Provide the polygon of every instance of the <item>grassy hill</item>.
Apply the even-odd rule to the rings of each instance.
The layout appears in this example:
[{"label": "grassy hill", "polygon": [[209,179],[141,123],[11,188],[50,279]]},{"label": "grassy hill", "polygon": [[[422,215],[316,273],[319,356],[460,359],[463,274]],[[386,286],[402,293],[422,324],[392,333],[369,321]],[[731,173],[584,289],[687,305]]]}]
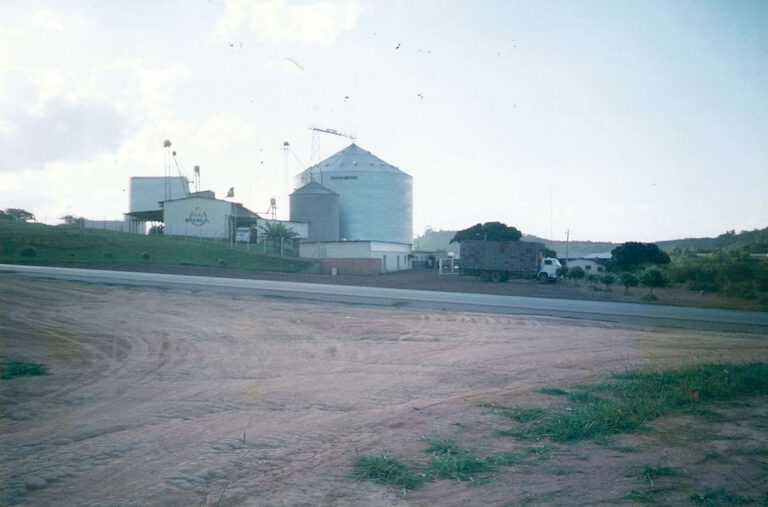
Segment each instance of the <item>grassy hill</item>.
[{"label": "grassy hill", "polygon": [[55,264],[156,264],[227,267],[257,271],[296,272],[302,271],[308,267],[308,263],[299,259],[283,258],[256,253],[252,246],[250,254],[242,244],[233,250],[228,242],[178,238],[162,236],[150,236],[68,226],[51,226],[3,219],[0,223],[0,263],[51,265]]}]

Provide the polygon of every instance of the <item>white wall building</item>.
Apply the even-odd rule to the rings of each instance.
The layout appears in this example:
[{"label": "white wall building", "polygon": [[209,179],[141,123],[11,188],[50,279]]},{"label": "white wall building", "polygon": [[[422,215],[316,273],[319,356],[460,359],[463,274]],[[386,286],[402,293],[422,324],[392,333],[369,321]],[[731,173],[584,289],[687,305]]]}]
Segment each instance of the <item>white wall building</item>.
[{"label": "white wall building", "polygon": [[238,203],[215,199],[207,196],[191,195],[193,196],[163,202],[164,235],[185,236],[218,239],[229,239],[238,225],[238,219],[255,219],[259,216]]},{"label": "white wall building", "polygon": [[570,269],[577,267],[584,269],[587,274],[591,274],[602,273],[605,269],[604,267],[593,260],[581,258],[577,259],[572,258],[567,261],[567,267]]},{"label": "white wall building", "polygon": [[364,259],[380,259],[380,272],[388,272],[406,270],[410,269],[411,244],[374,241],[340,241],[338,242],[304,242],[300,244],[299,251],[300,258],[313,259],[345,259],[349,260]]}]

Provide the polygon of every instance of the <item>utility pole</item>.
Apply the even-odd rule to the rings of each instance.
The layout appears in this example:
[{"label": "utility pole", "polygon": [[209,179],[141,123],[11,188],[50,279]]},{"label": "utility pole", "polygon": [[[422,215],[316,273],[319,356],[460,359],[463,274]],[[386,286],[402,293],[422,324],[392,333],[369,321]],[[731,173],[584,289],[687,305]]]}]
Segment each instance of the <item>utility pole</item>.
[{"label": "utility pole", "polygon": [[566,230],[566,265],[569,259],[569,239],[570,231],[568,230]]}]

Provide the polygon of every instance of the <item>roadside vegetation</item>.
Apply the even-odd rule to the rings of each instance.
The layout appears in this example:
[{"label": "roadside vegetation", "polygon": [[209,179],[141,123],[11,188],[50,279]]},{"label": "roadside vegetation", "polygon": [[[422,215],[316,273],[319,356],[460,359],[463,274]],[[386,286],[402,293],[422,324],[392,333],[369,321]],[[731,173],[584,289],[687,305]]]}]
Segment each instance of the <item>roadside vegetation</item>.
[{"label": "roadside vegetation", "polygon": [[614,375],[610,382],[573,387],[567,394],[568,406],[555,410],[546,410],[536,407],[504,406],[492,404],[480,405],[515,423],[513,428],[498,430],[498,434],[536,441],[546,438],[556,442],[567,442],[641,430],[649,421],[677,412],[696,414],[703,411],[708,404],[719,401],[731,401],[741,397],[768,394],[768,363],[754,363],[741,365],[704,365],[688,369],[668,371],[632,372]]},{"label": "roadside vegetation", "polygon": [[[498,438],[513,437],[516,450],[482,454],[473,449],[461,448],[455,440],[436,438],[425,439],[424,459],[407,462],[388,452],[367,456],[356,456],[353,462],[353,476],[360,480],[371,480],[407,491],[441,479],[480,484],[490,483],[498,473],[551,474],[553,478],[568,473],[582,474],[580,463],[591,461],[590,455],[616,457],[619,452],[624,460],[612,461],[611,472],[625,477],[626,490],[613,499],[596,497],[591,500],[611,503],[724,505],[741,504],[764,504],[768,499],[768,451],[762,430],[768,417],[764,403],[768,390],[768,363],[710,364],[672,370],[642,370],[613,375],[603,383],[573,386],[566,389],[548,386],[536,389],[541,400],[552,400],[539,406],[506,405],[498,402],[484,402],[477,405],[503,424],[493,433]],[[518,499],[520,503],[547,503],[555,500],[554,494],[573,500],[567,489]],[[717,468],[720,479],[714,482],[702,481],[698,475],[713,468]],[[752,438],[731,432],[733,427],[752,426]],[[509,443],[484,446],[509,449]],[[752,414],[746,421],[741,411],[746,408]],[[734,476],[727,475],[732,467]]]},{"label": "roadside vegetation", "polygon": [[17,220],[1,220],[0,225],[0,262],[15,264],[55,265],[66,264],[150,264],[224,267],[258,271],[289,272],[298,272],[307,268],[308,264],[298,259],[264,254],[262,245],[251,245],[248,252],[242,243],[232,248],[229,242],[216,241],[196,238],[178,238],[159,235],[142,235],[95,229],[86,229],[76,225],[51,226]]}]

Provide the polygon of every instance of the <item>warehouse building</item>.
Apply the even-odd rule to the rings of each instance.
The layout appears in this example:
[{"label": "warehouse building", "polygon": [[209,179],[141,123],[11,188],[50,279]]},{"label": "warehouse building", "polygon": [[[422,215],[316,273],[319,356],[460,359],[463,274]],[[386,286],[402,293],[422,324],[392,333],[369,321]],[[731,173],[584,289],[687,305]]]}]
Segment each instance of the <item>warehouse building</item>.
[{"label": "warehouse building", "polygon": [[320,260],[320,268],[321,274],[376,274],[410,269],[411,245],[398,243],[371,241],[352,241],[350,242],[301,242],[299,248],[299,254],[301,258]]},{"label": "warehouse building", "polygon": [[230,239],[238,227],[247,227],[257,222],[259,216],[239,203],[216,199],[212,191],[195,193],[183,198],[166,201],[162,203],[163,210],[164,234],[172,236],[186,236],[215,239]]}]

